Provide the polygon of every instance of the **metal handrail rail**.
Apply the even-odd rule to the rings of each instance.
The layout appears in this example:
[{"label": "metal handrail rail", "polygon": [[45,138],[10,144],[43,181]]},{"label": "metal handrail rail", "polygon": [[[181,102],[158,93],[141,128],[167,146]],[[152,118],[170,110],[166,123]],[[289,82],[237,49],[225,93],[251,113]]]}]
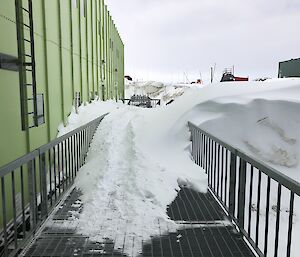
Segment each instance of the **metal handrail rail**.
[{"label": "metal handrail rail", "polygon": [[37,150],[35,150],[27,154],[22,156],[15,160],[1,167],[0,168],[0,178],[3,177],[9,173],[13,170],[14,170],[22,165],[26,164],[27,163],[31,160],[38,156],[39,155],[39,151]]},{"label": "metal handrail rail", "polygon": [[56,138],[50,142],[38,148],[38,150],[40,154],[45,152],[51,148],[52,147],[72,136],[86,128],[102,120],[108,113],[105,113],[105,114],[75,129],[57,138]]},{"label": "metal handrail rail", "polygon": [[[278,256],[279,246],[280,244],[280,249],[285,248],[287,257],[291,256],[293,240],[293,224],[295,202],[300,205],[300,183],[271,167],[262,161],[255,158],[221,140],[192,123],[188,121],[188,126],[191,133],[192,148],[191,153],[196,164],[203,168],[208,177],[208,185],[211,192],[226,211],[227,216],[238,226],[239,230],[247,240],[259,257],[270,256],[270,252],[274,252],[274,256]],[[288,229],[287,240],[286,244],[280,241],[279,231],[283,228]],[[276,212],[275,225],[275,233],[270,236],[269,229],[270,231],[272,211]],[[285,204],[288,204],[287,211],[283,212],[281,209],[283,192],[285,195]],[[276,209],[271,202],[271,196],[276,195]],[[280,222],[282,215],[287,215],[287,224]],[[260,217],[262,210],[264,213],[264,222],[263,224]],[[272,186],[275,182],[277,189]],[[269,238],[273,236],[275,241]],[[255,172],[257,174],[254,179]]]},{"label": "metal handrail rail", "polygon": [[252,156],[251,156],[238,148],[232,146],[218,138],[201,128],[190,122],[188,122],[188,125],[197,129],[201,131],[202,133],[210,138],[230,151],[234,153],[239,157],[243,159],[254,166],[258,169],[278,182],[288,189],[292,191],[299,196],[300,196],[300,183],[292,178],[287,176],[281,172],[277,170],[260,160]]},{"label": "metal handrail rail", "polygon": [[[60,137],[5,165],[0,168],[0,203],[2,207],[0,211],[0,226],[2,220],[2,226],[0,229],[0,257],[16,256],[22,248],[44,222],[51,211],[71,186],[80,168],[84,164],[91,141],[100,122],[108,114],[105,114]],[[7,204],[11,202],[11,207]],[[30,228],[27,227],[30,223]],[[17,197],[19,199],[17,204]]]}]

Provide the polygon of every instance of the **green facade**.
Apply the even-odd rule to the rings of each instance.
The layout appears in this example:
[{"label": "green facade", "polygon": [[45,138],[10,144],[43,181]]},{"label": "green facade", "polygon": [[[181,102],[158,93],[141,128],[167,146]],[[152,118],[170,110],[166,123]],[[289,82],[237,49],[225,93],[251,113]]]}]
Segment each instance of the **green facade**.
[{"label": "green facade", "polygon": [[296,77],[300,77],[300,58],[296,59],[292,59],[287,61],[280,62],[279,65],[279,69],[278,76],[279,78]]},{"label": "green facade", "polygon": [[[33,0],[34,47],[36,68],[36,85],[38,94],[44,94],[45,123],[33,128],[22,130],[21,113],[20,80],[18,71],[0,69],[0,154],[0,167],[50,141],[56,137],[58,125],[62,122],[66,123],[67,118],[74,104],[74,95],[79,92],[83,103],[88,102],[98,95],[103,100],[124,98],[124,46],[116,27],[103,0]],[[16,22],[16,11],[15,0],[1,0],[0,13],[0,29],[1,33],[0,46],[0,53],[18,58],[17,26],[21,26]],[[28,4],[28,0],[18,0],[26,9]],[[25,27],[24,37],[28,34]],[[27,23],[25,17],[22,22]],[[24,48],[28,47],[24,42]]]}]

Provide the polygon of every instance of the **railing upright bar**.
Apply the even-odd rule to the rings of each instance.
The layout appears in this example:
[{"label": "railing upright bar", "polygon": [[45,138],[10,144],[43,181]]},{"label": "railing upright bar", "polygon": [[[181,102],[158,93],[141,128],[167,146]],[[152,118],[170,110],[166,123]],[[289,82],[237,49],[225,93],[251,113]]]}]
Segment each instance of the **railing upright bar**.
[{"label": "railing upright bar", "polygon": [[199,141],[199,163],[201,167],[203,167],[202,158],[202,153],[203,155],[202,148],[202,144],[203,146],[202,139],[202,135],[199,131],[198,133]]},{"label": "railing upright bar", "polygon": [[79,167],[79,162],[80,154],[79,156],[80,141],[79,133],[76,133],[76,138],[75,142],[76,148],[76,170],[75,175],[76,177],[78,170],[79,172],[80,165]]},{"label": "railing upright bar", "polygon": [[237,157],[235,153],[231,152],[230,155],[230,172],[229,196],[229,214],[233,217],[234,217],[235,209],[235,204],[236,178],[236,163]]},{"label": "railing upright bar", "polygon": [[20,169],[21,191],[21,200],[22,216],[22,226],[23,238],[25,238],[26,232],[25,214],[25,199],[24,182],[23,165],[21,165]]},{"label": "railing upright bar", "polygon": [[279,183],[278,185],[277,203],[276,216],[276,220],[275,237],[275,248],[274,253],[275,251],[274,257],[276,257],[278,256],[278,252],[279,234],[280,217],[281,205],[281,195],[282,187]]},{"label": "railing upright bar", "polygon": [[253,169],[254,169],[252,165],[251,164],[250,173],[250,177],[249,194],[249,198],[248,215],[248,233],[250,237],[251,235],[251,228],[252,212],[252,199],[253,193],[252,195],[253,189],[253,176],[254,172]]},{"label": "railing upright bar", "polygon": [[67,141],[67,154],[66,152],[67,157],[68,173],[68,186],[72,185],[71,184],[71,154],[70,156],[71,152],[70,143],[70,138],[68,138]]},{"label": "railing upright bar", "polygon": [[54,165],[53,169],[54,167],[54,175],[53,173],[54,177],[54,198],[56,202],[57,198],[57,177],[56,166],[57,168],[56,161],[56,148],[54,145],[53,150],[53,156],[54,162],[53,167]]},{"label": "railing upright bar", "polygon": [[211,148],[212,141],[209,137],[208,140],[208,169],[207,171],[209,175],[209,178],[208,183],[210,187],[212,184],[212,167],[211,169],[212,165],[212,152],[211,154],[212,148],[211,150],[212,146]]},{"label": "railing upright bar", "polygon": [[243,227],[244,227],[244,222],[245,204],[245,195],[246,177],[246,162],[242,159],[241,158],[239,165],[239,178],[238,197],[238,221],[240,226]]},{"label": "railing upright bar", "polygon": [[65,186],[67,189],[69,184],[68,181],[68,165],[67,150],[67,143],[68,139],[65,139],[64,142],[64,158],[65,174]]},{"label": "railing upright bar", "polygon": [[61,146],[60,148],[61,143],[60,142],[57,146],[58,163],[58,169],[57,174],[58,172],[57,176],[58,174],[58,196],[60,195],[61,191]]},{"label": "railing upright bar", "polygon": [[51,147],[48,151],[48,156],[49,172],[49,184],[50,200],[50,204],[52,207],[53,201],[52,186],[52,168],[51,153]]},{"label": "railing upright bar", "polygon": [[218,144],[217,153],[217,194],[220,198],[221,197],[220,190],[220,182],[221,184],[220,177],[220,164],[221,166],[220,157],[220,146],[221,148],[220,144]]},{"label": "railing upright bar", "polygon": [[76,155],[75,148],[75,142],[74,144],[75,139],[75,135],[74,134],[71,138],[71,147],[72,151],[71,155],[72,159],[71,164],[72,162],[72,180],[74,180],[76,165],[75,159]]},{"label": "railing upright bar", "polygon": [[288,235],[287,250],[287,257],[290,257],[291,253],[291,247],[292,233],[293,223],[294,207],[294,196],[295,196],[293,192],[290,193],[290,198],[289,215],[288,231]]},{"label": "railing upright bar", "polygon": [[195,131],[195,146],[196,144],[195,151],[195,159],[197,165],[198,163],[198,152],[199,150],[198,145],[199,147],[198,142],[197,131]]},{"label": "railing upright bar", "polygon": [[46,162],[46,158],[45,153],[42,153],[40,156],[39,160],[40,164],[40,169],[41,187],[40,189],[41,193],[41,214],[42,218],[46,217],[48,213],[48,208],[47,189],[47,177]]},{"label": "railing upright bar", "polygon": [[36,191],[35,174],[35,170],[34,166],[35,159],[28,162],[28,185],[30,204],[30,222],[32,230],[35,231],[37,218],[36,201]]},{"label": "railing upright bar", "polygon": [[264,255],[267,256],[268,250],[268,240],[269,224],[269,220],[270,202],[270,193],[271,181],[270,177],[268,177],[267,182],[267,187],[266,204],[266,213],[265,230],[264,247]]},{"label": "railing upright bar", "polygon": [[5,181],[4,177],[1,177],[1,185],[2,203],[2,219],[3,223],[4,237],[4,255],[5,257],[8,256],[7,239],[7,225],[6,208],[6,198],[5,185]]},{"label": "railing upright bar", "polygon": [[60,171],[62,172],[60,172],[62,177],[61,178],[62,193],[63,192],[65,191],[65,167],[64,152],[64,141],[63,141],[59,144],[61,145],[61,149],[60,153],[61,157],[61,166]]},{"label": "railing upright bar", "polygon": [[206,139],[208,139],[206,135],[203,134],[205,141],[205,165],[204,168],[206,172],[207,170],[208,156],[208,140]]},{"label": "railing upright bar", "polygon": [[11,176],[12,193],[12,197],[13,215],[14,233],[14,244],[15,250],[18,246],[17,233],[17,223],[16,202],[16,198],[15,181],[15,171],[12,171]]},{"label": "railing upright bar", "polygon": [[213,144],[213,150],[214,148],[213,155],[213,177],[214,179],[213,184],[214,188],[214,192],[216,192],[217,175],[216,169],[217,165],[216,167],[217,163],[217,144],[215,141]]},{"label": "railing upright bar", "polygon": [[225,155],[225,182],[224,180],[225,185],[224,188],[225,186],[224,192],[225,190],[225,206],[229,206],[228,199],[228,193],[229,195],[228,188],[228,151],[225,147],[226,154]]},{"label": "railing upright bar", "polygon": [[256,232],[255,241],[256,247],[258,247],[259,239],[259,234],[260,218],[260,208],[261,192],[261,183],[262,177],[262,173],[259,169],[258,185],[257,192],[257,198],[256,215]]},{"label": "railing upright bar", "polygon": [[83,139],[83,135],[82,137],[83,131],[80,131],[79,134],[79,168],[83,167],[82,166],[82,153]]}]

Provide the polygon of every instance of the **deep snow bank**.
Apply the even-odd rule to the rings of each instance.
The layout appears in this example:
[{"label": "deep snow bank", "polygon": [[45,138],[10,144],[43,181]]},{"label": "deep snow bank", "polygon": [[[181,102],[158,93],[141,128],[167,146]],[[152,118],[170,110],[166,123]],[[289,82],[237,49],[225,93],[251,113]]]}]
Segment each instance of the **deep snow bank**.
[{"label": "deep snow bank", "polygon": [[151,98],[160,99],[162,104],[165,104],[172,100],[174,100],[183,95],[185,91],[189,89],[189,88],[193,88],[200,87],[196,84],[179,84],[165,83],[153,81],[139,82],[131,82],[127,80],[125,80],[125,98],[130,98],[133,94],[140,95],[146,95],[150,97]]},{"label": "deep snow bank", "polygon": [[[300,181],[299,163],[300,157],[300,135],[299,131],[300,119],[298,112],[300,105],[300,79],[280,79],[263,82],[235,83],[229,83],[224,86],[218,85],[204,88],[198,92],[199,98],[197,99],[195,91],[191,90],[178,101],[182,101],[182,105],[188,104],[192,105],[181,115],[180,122],[192,121],[203,129],[218,137],[224,141],[263,161],[297,180]],[[183,131],[174,129],[174,133],[180,136]],[[200,100],[201,94],[204,99]]]}]

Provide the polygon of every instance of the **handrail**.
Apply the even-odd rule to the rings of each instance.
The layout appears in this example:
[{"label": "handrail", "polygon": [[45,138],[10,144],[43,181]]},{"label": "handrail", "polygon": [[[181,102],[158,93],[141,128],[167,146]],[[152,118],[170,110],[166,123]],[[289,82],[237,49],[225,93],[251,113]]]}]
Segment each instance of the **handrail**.
[{"label": "handrail", "polygon": [[37,150],[35,150],[31,152],[5,165],[0,168],[0,177],[3,177],[9,173],[13,170],[14,170],[22,165],[27,163],[31,160],[39,155],[39,151]]},{"label": "handrail", "polygon": [[202,133],[210,138],[230,151],[233,152],[239,157],[250,163],[258,169],[287,188],[292,191],[299,196],[300,196],[300,183],[292,178],[287,176],[281,172],[277,170],[260,160],[252,156],[251,156],[238,148],[232,146],[219,139],[211,134],[192,123],[188,121],[188,125],[201,131]]},{"label": "handrail", "polygon": [[16,256],[21,249],[45,220],[50,212],[72,184],[79,170],[84,164],[91,141],[100,122],[108,114],[105,114],[60,137],[9,163],[0,168],[0,204],[2,208],[0,211],[0,257]]},{"label": "handrail", "polygon": [[[192,123],[188,121],[188,125],[191,133],[192,148],[191,153],[195,163],[203,168],[208,177],[208,185],[212,193],[227,212],[228,217],[238,226],[239,230],[247,240],[255,251],[258,256],[278,256],[279,248],[281,257],[283,248],[287,251],[285,256],[290,257],[292,251],[297,239],[293,238],[294,216],[294,210],[296,204],[300,205],[300,183],[271,167],[262,161],[223,141]],[[287,232],[286,241],[280,239],[280,232],[284,228]],[[276,229],[273,233],[269,233],[272,227]],[[285,212],[281,209],[284,203]],[[281,222],[282,218],[286,222]],[[276,205],[273,203],[276,199]],[[280,216],[286,216],[284,219]]]},{"label": "handrail", "polygon": [[98,121],[100,122],[108,113],[105,114],[89,122],[88,123],[77,128],[59,137],[44,145],[39,148],[38,149],[40,153],[43,153],[48,150],[55,145],[63,141],[79,132],[88,127],[98,122]]}]

